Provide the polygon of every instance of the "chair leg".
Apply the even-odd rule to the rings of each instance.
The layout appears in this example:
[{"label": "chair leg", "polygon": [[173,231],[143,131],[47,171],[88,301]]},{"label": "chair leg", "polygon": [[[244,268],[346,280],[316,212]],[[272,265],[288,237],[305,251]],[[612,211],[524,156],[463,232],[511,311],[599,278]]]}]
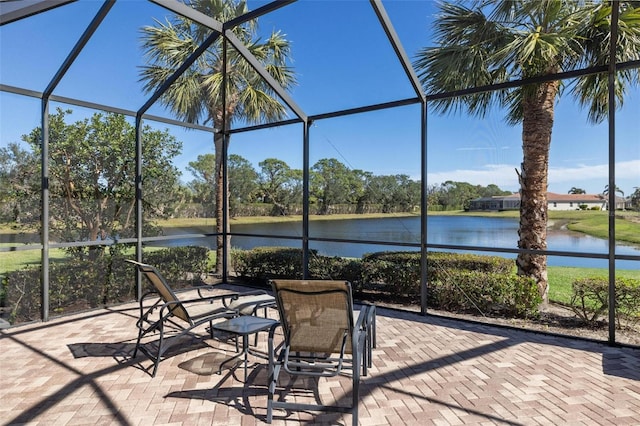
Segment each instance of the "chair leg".
[{"label": "chair leg", "polygon": [[139,329],[138,335],[136,343],[133,354],[132,353],[132,358],[134,358],[137,356],[138,348],[139,348],[143,332],[142,329]]},{"label": "chair leg", "polygon": [[277,380],[281,366],[279,363],[274,366],[270,365],[268,395],[267,410],[267,414],[266,423],[272,423],[273,415],[273,406],[275,390],[277,385]]},{"label": "chair leg", "polygon": [[155,377],[158,369],[161,357],[163,353],[164,334],[161,326],[160,328],[160,335],[158,343],[158,349],[157,354],[154,361],[154,366],[152,374],[152,377]]},{"label": "chair leg", "polygon": [[360,373],[360,365],[361,359],[360,354],[355,354],[354,359],[354,363],[357,364],[353,366],[352,379],[353,379],[352,402],[352,410],[351,408],[352,416],[352,426],[358,426],[358,415],[359,395]]}]

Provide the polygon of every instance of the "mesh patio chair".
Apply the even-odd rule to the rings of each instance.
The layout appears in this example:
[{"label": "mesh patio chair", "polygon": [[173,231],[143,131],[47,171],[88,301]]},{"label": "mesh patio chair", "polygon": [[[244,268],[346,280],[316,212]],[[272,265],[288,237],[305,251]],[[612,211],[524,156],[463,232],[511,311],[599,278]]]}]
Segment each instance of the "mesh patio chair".
[{"label": "mesh patio chair", "polygon": [[[140,303],[140,315],[136,325],[138,329],[138,335],[133,357],[137,355],[138,349],[153,362],[152,376],[155,377],[160,362],[164,354],[172,346],[166,342],[167,337],[177,338],[204,324],[209,324],[210,337],[214,338],[212,325],[214,320],[231,318],[239,315],[242,308],[245,313],[254,312],[265,303],[266,292],[231,293],[208,296],[203,296],[203,290],[208,287],[196,288],[199,297],[187,299],[179,298],[181,294],[174,291],[159,271],[153,266],[131,260],[126,260],[137,268],[148,280],[153,287],[142,296]],[[159,334],[159,339],[153,344],[143,344],[142,339],[155,333]],[[152,296],[158,298],[149,306],[149,300]]]},{"label": "mesh patio chair", "polygon": [[[275,326],[269,333],[269,385],[267,417],[267,424],[272,422],[274,408],[296,411],[333,411],[351,413],[354,425],[358,424],[358,410],[360,373],[367,376],[367,368],[371,366],[372,349],[375,345],[375,305],[363,305],[355,321],[354,316],[351,285],[345,281],[309,280],[273,280],[271,282],[276,298],[284,339],[277,356],[274,344]],[[284,394],[278,400],[274,400],[278,377],[282,369],[292,376],[330,377],[340,375],[344,369],[351,369],[353,387],[351,406],[342,405],[304,404],[285,401]]]}]

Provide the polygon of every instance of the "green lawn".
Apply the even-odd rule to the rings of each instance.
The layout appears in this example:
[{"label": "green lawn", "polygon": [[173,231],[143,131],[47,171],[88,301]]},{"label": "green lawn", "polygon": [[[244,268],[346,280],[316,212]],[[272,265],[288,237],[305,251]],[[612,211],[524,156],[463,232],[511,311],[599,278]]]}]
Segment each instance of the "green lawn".
[{"label": "green lawn", "polygon": [[[0,253],[0,274],[1,274],[11,271],[17,270],[29,265],[40,265],[41,261],[41,250],[36,248],[32,250],[25,250],[5,252]],[[62,250],[58,249],[51,249],[49,252],[50,256],[49,256],[52,261],[64,259],[66,256]],[[9,244],[3,244],[3,246],[7,246]]]},{"label": "green lawn", "polygon": [[[568,267],[548,266],[549,292],[549,300],[555,302],[566,304],[570,304],[572,293],[572,283],[577,279],[588,277],[601,277],[608,279],[608,269]],[[640,281],[640,270],[616,270],[616,277],[632,278]]]}]

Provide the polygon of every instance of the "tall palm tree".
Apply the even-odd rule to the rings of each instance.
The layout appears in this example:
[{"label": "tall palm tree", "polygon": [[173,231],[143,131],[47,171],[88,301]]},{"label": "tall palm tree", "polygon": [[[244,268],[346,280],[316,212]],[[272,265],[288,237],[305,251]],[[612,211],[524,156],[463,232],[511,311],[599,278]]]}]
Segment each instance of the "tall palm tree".
[{"label": "tall palm tree", "polygon": [[[262,123],[281,119],[286,116],[286,109],[272,89],[240,54],[229,43],[227,48],[225,97],[226,112],[223,107],[223,42],[220,36],[165,93],[161,98],[161,102],[173,111],[178,118],[189,123],[212,123],[216,131],[214,135],[216,187],[216,230],[218,234],[216,272],[222,271],[222,249],[230,244],[222,236],[224,219],[223,202],[224,186],[222,162],[225,137],[220,130],[229,129],[232,121],[241,120],[249,124]],[[175,16],[170,20],[142,28],[142,39],[147,65],[141,67],[141,77],[146,92],[153,92],[169,78],[212,32],[181,16]],[[289,64],[290,44],[280,32],[274,32],[263,42],[258,36],[256,19],[233,28],[234,34],[285,90],[295,84],[295,76]],[[189,6],[223,23],[249,12],[245,0],[189,0]]]},{"label": "tall palm tree", "polygon": [[[624,191],[620,189],[617,185],[615,185],[614,194],[619,193],[623,199],[622,204],[622,208],[624,211],[625,207],[624,196]],[[608,183],[604,188],[603,193],[602,192],[603,197],[608,198],[610,192]],[[609,211],[610,210],[616,210],[617,208],[617,202],[615,202],[613,206],[614,207],[608,206]]]},{"label": "tall palm tree", "polygon": [[[623,62],[638,59],[640,50],[640,1],[538,0],[486,0],[476,2],[442,3],[436,22],[436,46],[420,49],[414,64],[427,93],[447,92],[508,81],[548,75],[583,67],[607,65],[609,60],[611,4],[620,5],[619,34],[617,38],[616,61]],[[481,93],[469,96],[437,100],[434,107],[440,112],[466,110],[472,115],[481,117],[494,105],[506,108],[508,112],[507,122],[512,125],[522,124],[523,161],[519,173],[521,199],[518,247],[522,249],[545,250],[547,233],[547,183],[549,154],[556,101],[563,90],[573,94],[582,106],[588,107],[588,119],[593,122],[601,122],[608,117],[608,75],[594,74],[578,79],[566,88],[563,82],[556,80],[526,85],[513,89]],[[535,278],[544,301],[548,299],[546,256],[521,252],[517,257],[518,274]],[[625,93],[631,85],[639,85],[638,69],[627,69],[618,71],[615,80],[616,105],[621,106]]]}]

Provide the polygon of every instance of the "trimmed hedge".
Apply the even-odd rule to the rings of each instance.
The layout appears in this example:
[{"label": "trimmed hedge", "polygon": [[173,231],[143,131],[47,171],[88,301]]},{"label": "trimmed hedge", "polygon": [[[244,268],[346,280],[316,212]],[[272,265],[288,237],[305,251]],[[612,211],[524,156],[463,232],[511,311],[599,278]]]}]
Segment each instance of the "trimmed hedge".
[{"label": "trimmed hedge", "polygon": [[[302,266],[302,249],[294,248],[270,247],[257,247],[250,250],[233,249],[231,253],[231,264],[237,276],[249,281],[265,285],[271,279],[284,278],[301,279],[303,275]],[[316,250],[310,250],[309,257],[309,274],[312,279],[333,279],[350,281],[352,283],[358,283],[361,279],[361,262],[357,259],[342,258],[337,256],[331,257],[318,255]]]},{"label": "trimmed hedge", "polygon": [[[378,252],[363,256],[363,282],[368,283],[382,283],[393,286],[392,291],[414,296],[420,294],[420,285],[421,273],[420,264],[421,256],[420,252]],[[495,256],[488,256],[472,254],[463,254],[443,252],[428,252],[427,257],[427,275],[430,283],[437,281],[446,281],[450,271],[460,270],[509,275],[513,274],[514,268],[513,260]]]},{"label": "trimmed hedge", "polygon": [[[495,314],[530,317],[536,315],[541,300],[534,280],[514,275],[514,261],[500,257],[437,252],[427,254],[428,288],[428,301],[432,308],[456,311],[479,311],[485,314]],[[356,292],[373,287],[392,298],[405,297],[414,298],[420,294],[420,252],[382,252],[367,254],[361,259],[351,259],[321,256],[314,251],[310,253],[309,274],[311,279],[337,279],[350,281]],[[233,250],[232,263],[237,274],[244,279],[266,284],[267,280],[278,278],[291,278],[298,279],[302,277],[302,249],[271,247],[260,247],[249,250]]]},{"label": "trimmed hedge", "polygon": [[450,311],[462,311],[477,312],[517,317],[536,317],[538,313],[538,307],[542,301],[535,280],[531,278],[509,274],[509,275],[490,272],[451,269],[437,280],[431,282],[429,287],[430,303],[439,309]]},{"label": "trimmed hedge", "polygon": [[[269,279],[284,278],[290,278],[297,279],[302,278],[302,250],[294,248],[270,247],[257,247],[250,250],[231,249],[231,266],[237,275],[248,280],[264,283]],[[310,255],[315,256],[316,251],[310,251]]]},{"label": "trimmed hedge", "polygon": [[[91,261],[73,259],[52,263],[49,269],[50,286],[49,295],[49,306],[51,314],[61,314],[128,301],[136,300],[135,269],[124,261],[128,256],[104,253]],[[41,319],[41,267],[26,267],[26,268],[8,273],[3,277],[2,284],[4,297],[1,304],[10,309],[9,322],[26,322]],[[201,274],[206,272],[208,249],[199,247],[181,247],[166,249],[145,253],[144,262],[157,266],[174,288],[186,287],[199,279]]]}]

